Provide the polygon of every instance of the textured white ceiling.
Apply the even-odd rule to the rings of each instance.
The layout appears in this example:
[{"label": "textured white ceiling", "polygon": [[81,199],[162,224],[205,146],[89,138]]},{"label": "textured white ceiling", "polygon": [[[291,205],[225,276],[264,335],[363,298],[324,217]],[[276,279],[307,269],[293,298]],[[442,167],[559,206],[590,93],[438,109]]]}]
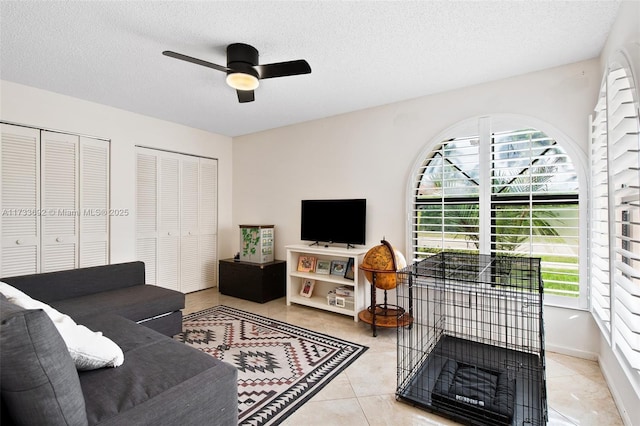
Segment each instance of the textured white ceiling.
[{"label": "textured white ceiling", "polygon": [[[2,0],[0,6],[0,78],[7,80],[167,120],[231,137],[408,99],[597,57],[603,46],[618,9],[619,1],[308,1],[187,1],[155,2],[110,1],[60,2]],[[234,42],[249,43],[259,50],[261,64],[304,58],[311,64],[312,74],[264,80],[256,91],[254,103],[239,104],[234,91],[225,84],[225,73],[163,56],[162,51],[171,50],[226,66],[225,47]]]}]

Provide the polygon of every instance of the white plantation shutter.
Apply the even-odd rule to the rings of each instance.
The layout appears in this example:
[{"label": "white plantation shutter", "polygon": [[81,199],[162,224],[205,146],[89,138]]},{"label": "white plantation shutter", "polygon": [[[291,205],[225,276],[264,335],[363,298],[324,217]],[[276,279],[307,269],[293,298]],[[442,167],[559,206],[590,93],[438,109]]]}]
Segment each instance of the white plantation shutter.
[{"label": "white plantation shutter", "polygon": [[109,145],[107,141],[80,137],[80,224],[79,267],[87,267],[109,264]]},{"label": "white plantation shutter", "polygon": [[136,155],[136,251],[137,259],[145,263],[145,278],[147,284],[157,284],[157,224],[158,158],[155,153],[148,153],[140,148]]},{"label": "white plantation shutter", "polygon": [[602,86],[600,96],[591,119],[592,153],[591,157],[592,197],[591,227],[592,235],[590,248],[592,264],[591,285],[591,310],[602,332],[620,361],[621,366],[636,388],[640,390],[640,120],[638,92],[634,86],[626,58],[620,53],[609,69]]},{"label": "white plantation shutter", "polygon": [[624,67],[610,70],[607,80],[607,92],[609,167],[611,171],[610,197],[614,200],[614,208],[610,213],[610,221],[615,224],[615,231],[611,253],[613,274],[612,281],[614,285],[612,310],[614,314],[613,323],[613,343],[620,350],[631,367],[640,371],[640,124],[637,94],[633,92],[631,81]]},{"label": "white plantation shutter", "polygon": [[590,268],[591,286],[590,297],[591,307],[597,322],[606,338],[610,341],[611,309],[610,293],[609,248],[609,204],[607,138],[607,126],[606,91],[602,90],[591,118],[591,213],[591,237]]},{"label": "white plantation shutter", "polygon": [[40,220],[36,213],[40,207],[39,183],[40,179],[40,130],[3,124],[0,129],[2,134],[2,143],[0,151],[1,185],[0,206],[2,210],[2,216],[0,221],[2,240],[2,254],[0,258],[0,276],[5,277],[19,275],[31,274],[39,272],[40,243]]},{"label": "white plantation shutter", "polygon": [[42,222],[42,267],[41,272],[48,272],[76,268],[78,256],[78,226],[79,222],[78,183],[78,146],[79,140],[78,136],[51,132],[42,132],[41,136],[42,152],[42,160],[41,167],[42,173],[41,194]]}]

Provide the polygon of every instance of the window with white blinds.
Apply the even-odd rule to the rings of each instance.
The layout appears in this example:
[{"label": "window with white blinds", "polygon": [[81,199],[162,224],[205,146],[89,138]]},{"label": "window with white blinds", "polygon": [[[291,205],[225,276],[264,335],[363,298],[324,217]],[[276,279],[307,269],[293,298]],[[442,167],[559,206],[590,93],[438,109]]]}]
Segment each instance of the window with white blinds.
[{"label": "window with white blinds", "polygon": [[542,258],[542,274],[546,294],[573,297],[579,297],[579,215],[577,174],[569,157],[554,139],[535,129],[526,129],[492,134],[491,185],[491,252],[500,255],[519,254]]},{"label": "window with white blinds", "polygon": [[618,55],[604,79],[600,97],[591,119],[592,153],[591,161],[592,173],[592,194],[594,210],[591,217],[592,235],[591,247],[592,259],[603,266],[599,269],[594,261],[592,270],[591,302],[593,314],[616,354],[622,358],[622,367],[633,371],[632,377],[635,385],[640,385],[640,119],[638,93],[633,82],[628,63],[623,55]]},{"label": "window with white blinds", "polygon": [[537,129],[521,128],[498,132],[481,125],[479,134],[449,139],[437,145],[427,156],[414,175],[412,207],[412,256],[415,261],[442,250],[501,255],[524,255],[542,258],[542,273],[546,294],[568,298],[578,298],[587,288],[580,285],[579,239],[580,235],[578,178],[571,159],[556,140]]},{"label": "window with white blinds", "polygon": [[415,227],[413,235],[414,258],[421,258],[442,249],[479,252],[479,163],[478,136],[459,138],[445,142],[435,149],[419,170],[417,175],[416,196],[414,206],[414,217]]}]

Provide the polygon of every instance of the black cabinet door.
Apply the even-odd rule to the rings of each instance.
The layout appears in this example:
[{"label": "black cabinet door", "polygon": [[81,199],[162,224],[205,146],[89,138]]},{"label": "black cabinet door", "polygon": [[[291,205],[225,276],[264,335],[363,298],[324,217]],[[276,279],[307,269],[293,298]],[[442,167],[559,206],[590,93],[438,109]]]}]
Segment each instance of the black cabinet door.
[{"label": "black cabinet door", "polygon": [[219,289],[221,294],[232,296],[260,303],[262,303],[285,296],[286,292],[286,284],[285,280],[286,262],[277,260],[273,262],[261,264],[237,261],[230,259],[224,259],[219,261]]}]

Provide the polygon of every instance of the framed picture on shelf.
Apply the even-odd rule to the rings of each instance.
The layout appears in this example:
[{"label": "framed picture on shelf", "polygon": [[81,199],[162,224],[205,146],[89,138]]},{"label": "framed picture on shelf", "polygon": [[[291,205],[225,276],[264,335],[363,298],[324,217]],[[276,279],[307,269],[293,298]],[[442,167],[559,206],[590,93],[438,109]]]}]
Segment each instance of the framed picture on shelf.
[{"label": "framed picture on shelf", "polygon": [[354,258],[349,258],[347,264],[346,269],[344,274],[344,278],[352,280],[354,280]]},{"label": "framed picture on shelf", "polygon": [[314,272],[316,263],[316,258],[312,256],[304,255],[300,255],[299,258],[298,263],[297,270],[301,272]]},{"label": "framed picture on shelf", "polygon": [[332,275],[336,275],[343,276],[344,277],[347,265],[346,261],[333,260],[332,262],[331,260],[331,273]]},{"label": "framed picture on shelf", "polygon": [[300,295],[304,297],[311,297],[315,284],[315,280],[309,279],[304,279],[302,285],[301,292],[300,290]]},{"label": "framed picture on shelf", "polygon": [[331,263],[329,260],[325,260],[319,259],[317,262],[315,272],[319,274],[330,274]]}]

